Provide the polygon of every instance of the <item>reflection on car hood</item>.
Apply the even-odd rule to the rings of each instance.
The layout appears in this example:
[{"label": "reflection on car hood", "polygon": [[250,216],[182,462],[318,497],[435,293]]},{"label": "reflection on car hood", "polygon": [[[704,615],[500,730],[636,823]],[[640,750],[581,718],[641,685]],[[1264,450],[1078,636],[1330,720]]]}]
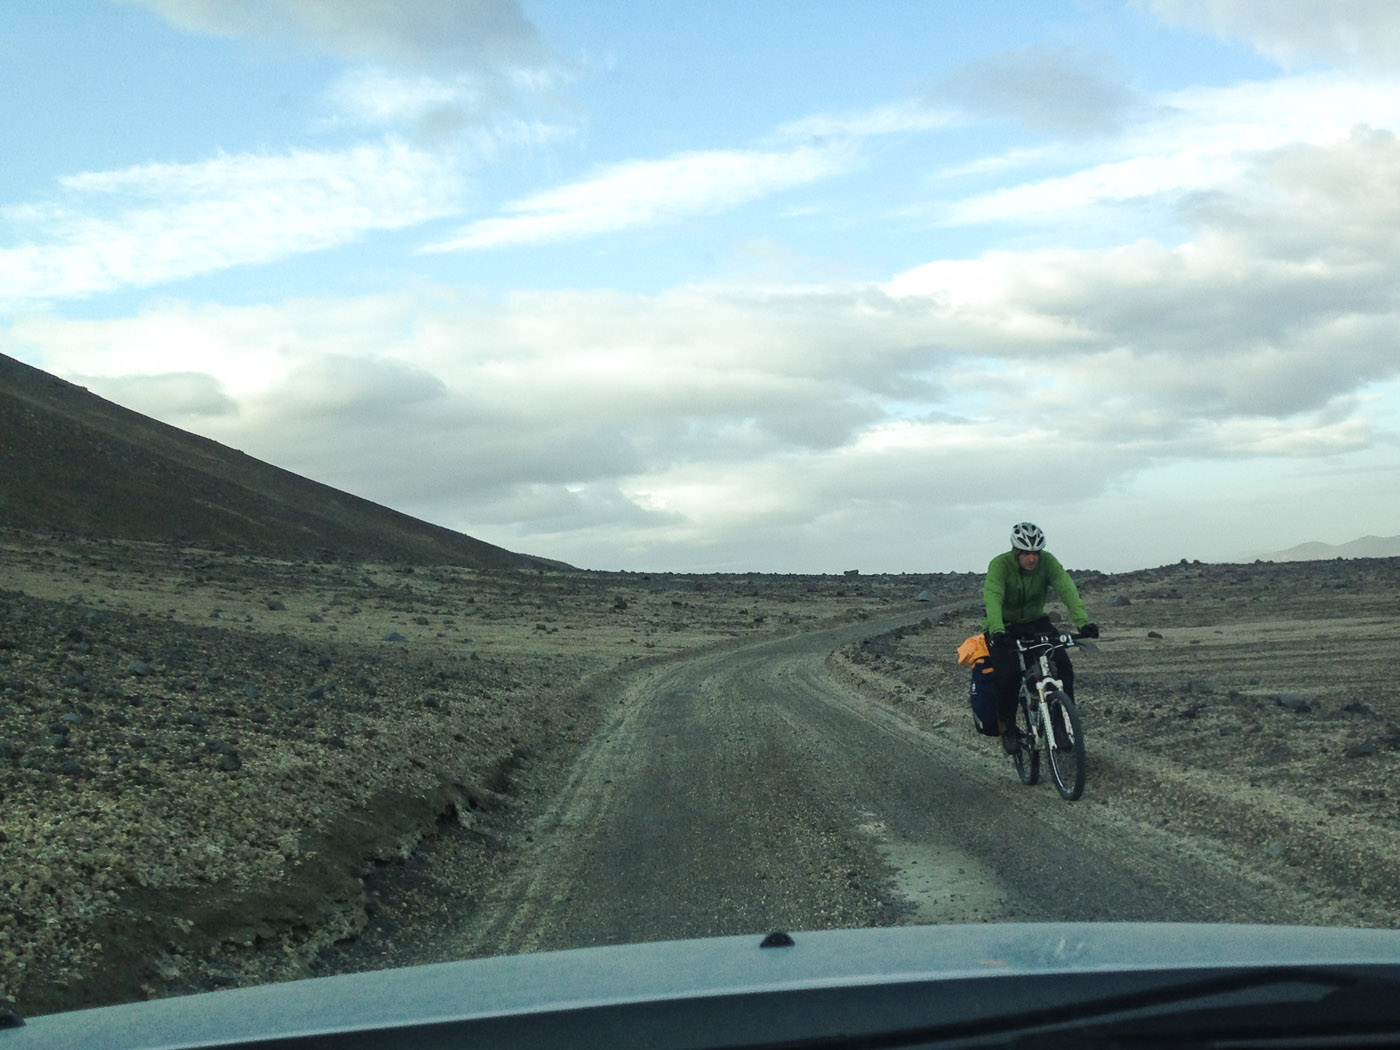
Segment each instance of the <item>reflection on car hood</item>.
[{"label": "reflection on car hood", "polygon": [[1400,931],[1241,925],[1068,923],[906,927],[714,938],[510,956],[330,977],[28,1018],[21,1027],[0,1028],[0,1050],[47,1048],[122,1050],[264,1044],[348,1048],[398,1046],[736,1047],[906,1031],[934,1041],[975,1038],[1020,1023],[1064,1025],[1078,1017],[1160,1010],[1187,997],[1221,1003],[1315,1002],[1356,981],[1400,983]]}]

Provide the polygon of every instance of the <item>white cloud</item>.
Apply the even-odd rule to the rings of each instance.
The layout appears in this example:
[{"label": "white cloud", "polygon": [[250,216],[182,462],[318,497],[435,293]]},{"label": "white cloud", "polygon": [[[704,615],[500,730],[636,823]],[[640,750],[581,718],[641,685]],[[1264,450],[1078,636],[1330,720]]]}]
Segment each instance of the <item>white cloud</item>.
[{"label": "white cloud", "polygon": [[175,25],[191,31],[277,43],[287,42],[353,61],[454,69],[486,65],[541,65],[549,60],[535,30],[514,0],[238,0],[122,0],[151,9]]},{"label": "white cloud", "polygon": [[1224,38],[1241,40],[1287,67],[1314,60],[1350,67],[1385,72],[1400,72],[1400,7],[1390,0],[1159,0],[1150,0],[1150,9],[1167,22],[1204,30]]},{"label": "white cloud", "polygon": [[529,81],[527,92],[512,78],[484,76],[476,72],[437,75],[426,73],[402,74],[375,67],[358,67],[339,76],[323,95],[330,114],[321,124],[321,130],[349,129],[399,132],[431,145],[464,148],[486,160],[495,160],[504,148],[520,144],[537,145],[574,134],[570,126],[522,113],[555,77]]},{"label": "white cloud", "polygon": [[826,144],[831,140],[857,140],[879,136],[932,131],[949,126],[954,118],[947,111],[910,100],[869,109],[837,114],[817,114],[784,124],[773,135],[773,141],[804,144]]},{"label": "white cloud", "polygon": [[[682,288],[654,298],[603,292],[537,292],[494,303],[444,289],[352,300],[297,301],[261,308],[160,306],[124,323],[33,319],[0,336],[0,349],[80,375],[97,393],[131,392],[128,371],[157,372],[143,355],[159,347],[166,370],[183,373],[194,347],[213,382],[168,381],[185,392],[156,414],[309,476],[495,541],[594,566],[828,569],[887,550],[890,566],[908,568],[922,536],[959,537],[1027,515],[1014,483],[998,498],[979,478],[1034,479],[1033,464],[1051,471],[1053,495],[1036,497],[1035,517],[1076,519],[1075,502],[1100,500],[1171,463],[1232,465],[1244,477],[1266,469],[1285,479],[1317,462],[1349,462],[1395,444],[1400,319],[1385,289],[1394,264],[1376,248],[1368,218],[1389,215],[1398,194],[1383,178],[1400,153],[1390,136],[1364,133],[1335,146],[1278,152],[1238,189],[1203,206],[1197,239],[1175,247],[1144,242],[1109,251],[1001,253],[914,269],[888,287]],[[1102,566],[1117,540],[1088,522],[1082,562]],[[1322,212],[1280,243],[1277,230],[1303,206]],[[1113,557],[1146,557],[1121,543]],[[238,410],[207,414],[226,397]],[[1333,184],[1349,170],[1357,188]]]},{"label": "white cloud", "polygon": [[337,79],[327,92],[327,100],[340,122],[360,127],[379,128],[417,124],[432,119],[434,114],[451,113],[464,124],[470,115],[485,108],[488,89],[474,77],[464,76],[451,79],[423,74],[411,76],[395,75],[381,69],[369,67],[356,69]]},{"label": "white cloud", "polygon": [[[1367,80],[1339,74],[1318,74],[1264,82],[1249,82],[1222,88],[1184,90],[1159,97],[1148,118],[1131,125],[1118,139],[1097,145],[1090,154],[1076,146],[1074,169],[1067,174],[1041,177],[974,194],[927,210],[937,221],[945,224],[1006,223],[1064,224],[1073,215],[1097,222],[1104,218],[1094,210],[1127,202],[1178,201],[1190,194],[1233,184],[1266,153],[1304,143],[1328,147],[1344,140],[1359,126],[1400,128],[1400,83]],[[1057,159],[1042,149],[983,161],[975,170],[1013,170],[1015,166]],[[1060,163],[1071,159],[1061,150]]]},{"label": "white cloud", "polygon": [[1061,223],[1068,213],[1121,202],[1134,201],[1215,186],[1241,173],[1242,162],[1231,155],[1202,156],[1196,149],[1176,156],[1140,157],[1103,164],[1065,176],[1053,177],[978,194],[952,203],[941,220],[950,226],[989,223]]},{"label": "white cloud", "polygon": [[723,211],[778,192],[848,173],[861,163],[860,144],[870,137],[927,132],[949,125],[949,115],[913,100],[842,114],[819,114],[782,125],[768,139],[768,148],[692,151],[658,159],[629,161],[604,168],[590,177],[507,204],[505,214],[479,220],[463,228],[456,237],[427,246],[427,252],[471,251],[517,244],[535,244],[586,237],[630,228],[669,223],[688,216]]},{"label": "white cloud", "polygon": [[[82,385],[94,380],[102,387],[105,397],[135,411],[155,417],[164,416],[187,420],[192,425],[201,420],[237,414],[238,404],[217,379],[207,373],[168,371],[149,375],[133,374],[92,378],[76,372],[69,374],[69,381]],[[186,348],[186,360],[199,360]]]},{"label": "white cloud", "polygon": [[[1331,147],[1301,146],[1267,155],[1230,189],[1200,199],[1189,213],[1195,237],[1175,248],[1148,241],[1104,251],[991,252],[976,260],[939,262],[914,269],[889,282],[888,291],[946,319],[957,346],[1006,363],[1013,380],[1028,369],[1054,377],[1054,385],[1034,390],[1029,419],[1039,418],[1062,434],[1120,435],[1143,448],[1154,443],[1160,453],[1201,455],[1214,439],[1238,453],[1265,448],[1284,456],[1378,441],[1383,424],[1358,425],[1362,407],[1348,397],[1372,383],[1394,383],[1400,369],[1393,347],[1400,336],[1400,313],[1392,294],[1400,247],[1392,233],[1400,216],[1400,143],[1390,133],[1360,132]],[[1297,442],[1236,441],[1224,431],[1194,447],[1186,439],[1229,420],[1286,422]]]},{"label": "white cloud", "polygon": [[657,223],[670,222],[684,216],[722,210],[783,190],[829,177],[847,169],[853,161],[847,149],[802,147],[786,151],[726,150],[691,152],[659,160],[637,161],[612,166],[587,179],[508,204],[509,215],[480,220],[467,226],[457,237],[427,247],[430,252],[460,251],[569,239]]},{"label": "white cloud", "polygon": [[403,228],[457,211],[463,180],[449,160],[393,141],[332,152],[296,151],[278,155],[229,155],[191,164],[149,164],[116,171],[82,173],[62,179],[61,194],[52,200],[0,210],[0,216],[21,231],[20,247],[0,248],[0,307],[11,310],[46,301],[85,297],[117,289],[151,286],[240,265],[270,261],[350,242],[371,231]]},{"label": "white cloud", "polygon": [[[35,314],[0,330],[0,349],[282,466],[496,542],[594,566],[837,570],[883,556],[882,567],[963,565],[1019,517],[1076,523],[1054,547],[1086,565],[1142,564],[1146,532],[1120,539],[1105,509],[1131,500],[1156,512],[1152,551],[1227,558],[1226,536],[1310,493],[1335,520],[1359,521],[1356,492],[1365,487],[1370,520],[1398,499],[1332,468],[1394,470],[1400,406],[1400,313],[1393,292],[1400,251],[1400,152],[1396,90],[1383,84],[1334,75],[1179,93],[1112,143],[1097,141],[1075,173],[963,200],[963,220],[1036,218],[1070,227],[1107,201],[1169,200],[1186,234],[1180,242],[1140,237],[1109,249],[1003,250],[913,267],[884,284],[680,287],[659,295],[542,290],[491,301],[450,287],[249,307],[156,303],[127,320],[79,322]],[[45,236],[0,258],[7,295],[86,294],[293,251],[448,212],[461,186],[439,160],[400,145],[345,153],[153,166],[73,177],[55,199],[8,210],[8,221]],[[844,172],[860,161],[860,137],[934,126],[931,110],[898,108],[790,124],[778,136],[796,147],[700,152],[616,166],[516,204],[438,248],[459,250],[581,236],[712,212]],[[449,79],[365,78],[363,97],[345,105],[384,125],[462,101]],[[123,201],[125,218],[97,220],[96,199]],[[388,191],[364,188],[381,165],[397,175]],[[1214,550],[1180,549],[1189,524]],[[1229,508],[1229,521],[1186,521]],[[1232,500],[1246,484],[1255,502]]]}]

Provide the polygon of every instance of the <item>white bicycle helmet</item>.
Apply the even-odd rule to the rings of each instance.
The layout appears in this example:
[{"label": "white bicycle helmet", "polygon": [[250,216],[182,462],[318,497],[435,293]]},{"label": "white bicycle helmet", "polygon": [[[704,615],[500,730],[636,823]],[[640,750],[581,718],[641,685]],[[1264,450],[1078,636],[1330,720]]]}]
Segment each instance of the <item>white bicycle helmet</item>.
[{"label": "white bicycle helmet", "polygon": [[1029,522],[1022,522],[1013,527],[1011,535],[1012,547],[1017,550],[1031,552],[1038,552],[1044,549],[1045,543],[1045,538],[1041,528]]}]

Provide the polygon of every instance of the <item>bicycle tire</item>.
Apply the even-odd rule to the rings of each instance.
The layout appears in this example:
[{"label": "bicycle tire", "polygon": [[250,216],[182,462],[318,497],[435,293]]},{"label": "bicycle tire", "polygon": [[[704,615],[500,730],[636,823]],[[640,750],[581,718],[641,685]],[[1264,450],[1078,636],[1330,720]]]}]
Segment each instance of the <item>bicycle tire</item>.
[{"label": "bicycle tire", "polygon": [[1085,786],[1086,764],[1082,723],[1073,700],[1063,692],[1057,690],[1047,694],[1052,724],[1063,727],[1068,747],[1055,747],[1052,741],[1045,742],[1052,778],[1061,797],[1068,801],[1078,800],[1082,796]]},{"label": "bicycle tire", "polygon": [[1015,726],[1018,732],[1018,747],[1013,756],[1013,762],[1021,782],[1030,787],[1038,782],[1040,773],[1039,754],[1032,731],[1031,715],[1026,697],[1023,692],[1019,699],[1016,711]]}]

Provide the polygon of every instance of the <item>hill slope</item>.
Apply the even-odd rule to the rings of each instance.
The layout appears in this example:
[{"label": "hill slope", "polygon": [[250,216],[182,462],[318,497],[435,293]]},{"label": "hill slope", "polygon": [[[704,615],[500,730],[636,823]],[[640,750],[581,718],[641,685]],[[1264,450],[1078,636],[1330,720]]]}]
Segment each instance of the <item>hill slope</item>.
[{"label": "hill slope", "polygon": [[410,560],[477,568],[526,567],[550,564],[411,517],[262,462],[237,451],[121,407],[40,370],[0,354],[0,524],[26,529],[60,529],[89,537],[173,542],[202,547],[232,546],[252,552],[281,557],[325,556]]},{"label": "hill slope", "polygon": [[1340,558],[1384,558],[1400,556],[1400,536],[1382,537],[1370,535],[1339,545],[1331,545],[1319,542],[1309,542],[1269,555],[1266,560],[1279,561],[1301,561]]}]

